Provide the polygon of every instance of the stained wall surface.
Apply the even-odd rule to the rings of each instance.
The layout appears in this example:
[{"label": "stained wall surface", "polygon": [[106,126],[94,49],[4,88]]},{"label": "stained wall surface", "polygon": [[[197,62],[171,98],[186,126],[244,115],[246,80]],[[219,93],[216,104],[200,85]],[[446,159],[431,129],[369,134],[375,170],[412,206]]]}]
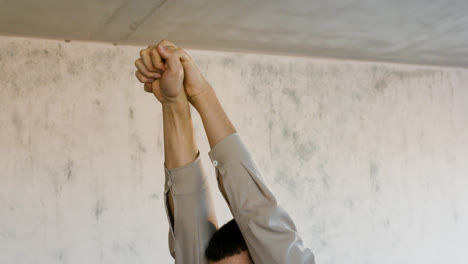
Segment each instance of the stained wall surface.
[{"label": "stained wall surface", "polygon": [[[292,216],[307,246],[315,252],[318,263],[467,263],[466,248],[468,240],[468,70],[464,69],[373,63],[189,50],[202,71],[215,88],[225,109],[253,154],[268,183],[280,202]],[[134,63],[142,47],[1,37],[0,45],[0,263],[171,263],[167,242],[168,225],[163,204],[163,143],[161,106],[153,96],[145,92],[134,76]],[[192,107],[194,127],[205,168],[209,171],[220,225],[231,218],[216,186],[214,171],[207,154],[209,148],[199,116]]]}]

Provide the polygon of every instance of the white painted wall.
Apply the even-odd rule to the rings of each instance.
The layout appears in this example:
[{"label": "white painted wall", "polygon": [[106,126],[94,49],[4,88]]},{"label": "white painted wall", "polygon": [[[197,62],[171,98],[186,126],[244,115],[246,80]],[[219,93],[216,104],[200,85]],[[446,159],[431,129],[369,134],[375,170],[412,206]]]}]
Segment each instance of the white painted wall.
[{"label": "white painted wall", "polygon": [[[189,52],[198,61],[201,69],[216,89],[221,101],[247,144],[280,202],[292,216],[307,245],[315,252],[318,263],[467,263],[468,219],[468,69],[426,67],[202,51],[193,50]],[[171,263],[166,241],[168,226],[163,205],[163,144],[161,107],[154,97],[146,93],[134,77],[134,62],[141,47],[115,46],[105,44],[65,42],[1,37],[0,45],[0,263]],[[209,169],[221,225],[231,217],[215,185],[214,172],[207,155],[209,148],[199,116],[193,111],[195,129],[205,168]]]}]

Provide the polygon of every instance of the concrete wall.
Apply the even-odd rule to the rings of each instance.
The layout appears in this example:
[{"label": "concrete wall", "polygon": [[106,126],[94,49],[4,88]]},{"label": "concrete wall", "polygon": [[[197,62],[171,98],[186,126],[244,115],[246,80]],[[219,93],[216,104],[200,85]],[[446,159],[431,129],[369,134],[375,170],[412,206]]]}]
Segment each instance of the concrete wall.
[{"label": "concrete wall", "polygon": [[[468,236],[468,70],[287,57],[200,51],[189,51],[215,88],[228,113],[256,159],[274,193],[293,218],[308,247],[313,249],[319,263],[466,263]],[[129,47],[101,44],[51,41],[0,37],[0,263],[171,263],[166,241],[168,226],[163,205],[163,143],[161,106],[153,96],[146,93],[134,77],[134,62],[141,47]],[[205,166],[211,175],[220,224],[230,219],[229,213],[215,185],[214,172],[207,155],[209,148],[198,113],[192,111],[199,146]]]}]

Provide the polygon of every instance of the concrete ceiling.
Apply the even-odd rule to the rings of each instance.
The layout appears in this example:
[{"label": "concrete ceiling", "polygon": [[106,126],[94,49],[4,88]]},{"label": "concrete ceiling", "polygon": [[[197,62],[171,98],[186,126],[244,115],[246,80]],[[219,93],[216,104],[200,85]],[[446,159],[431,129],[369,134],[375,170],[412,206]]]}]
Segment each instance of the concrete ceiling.
[{"label": "concrete ceiling", "polygon": [[58,39],[108,42],[124,45],[147,45],[166,38],[185,48],[252,52],[347,59],[468,67],[468,1],[441,0],[437,1],[423,0],[298,0],[294,1],[258,0],[152,0],[0,0],[0,35],[10,35]]}]

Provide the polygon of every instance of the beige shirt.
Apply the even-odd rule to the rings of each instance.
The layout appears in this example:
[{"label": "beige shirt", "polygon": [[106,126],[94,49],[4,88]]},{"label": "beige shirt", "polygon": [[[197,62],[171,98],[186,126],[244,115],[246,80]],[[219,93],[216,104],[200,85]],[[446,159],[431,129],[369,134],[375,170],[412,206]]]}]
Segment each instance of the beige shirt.
[{"label": "beige shirt", "polygon": [[[208,154],[216,171],[219,188],[226,190],[224,196],[235,219],[243,235],[254,263],[258,264],[265,263],[269,264],[278,263],[315,263],[314,256],[310,249],[305,248],[292,220],[285,210],[279,206],[271,190],[266,186],[261,172],[237,131],[225,137],[214,146]],[[175,259],[175,263],[208,263],[203,254],[212,235],[217,230],[217,223],[213,204],[208,186],[206,175],[200,159],[199,151],[197,157],[193,162],[182,167],[169,169],[165,166],[166,183],[165,188],[165,206],[170,226],[169,235],[169,247],[171,254]],[[174,207],[174,215],[171,214],[168,202],[168,195],[172,196]]]}]

